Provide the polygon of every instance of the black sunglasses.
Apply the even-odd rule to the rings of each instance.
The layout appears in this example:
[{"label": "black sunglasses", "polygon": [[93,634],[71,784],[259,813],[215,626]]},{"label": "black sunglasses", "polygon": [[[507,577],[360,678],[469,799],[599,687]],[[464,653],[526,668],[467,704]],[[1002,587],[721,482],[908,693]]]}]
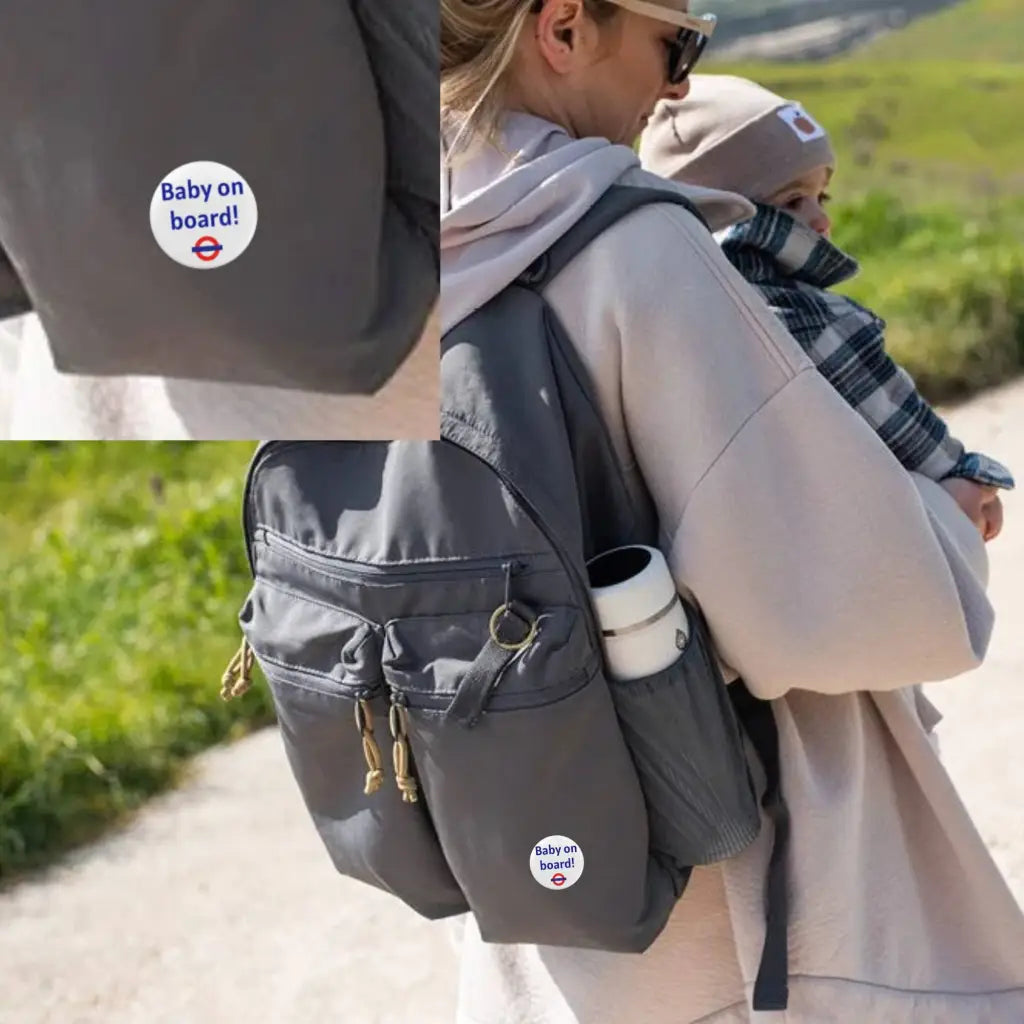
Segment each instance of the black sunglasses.
[{"label": "black sunglasses", "polygon": [[705,50],[714,26],[714,17],[709,15],[700,20],[709,22],[709,31],[695,28],[680,28],[674,40],[668,44],[668,70],[667,79],[669,84],[677,85],[683,82],[691,73]]}]

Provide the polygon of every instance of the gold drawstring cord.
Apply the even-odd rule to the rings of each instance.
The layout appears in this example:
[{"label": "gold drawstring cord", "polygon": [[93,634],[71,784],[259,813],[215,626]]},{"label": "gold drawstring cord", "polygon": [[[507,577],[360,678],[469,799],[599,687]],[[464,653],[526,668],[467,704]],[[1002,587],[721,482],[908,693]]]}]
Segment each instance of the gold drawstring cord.
[{"label": "gold drawstring cord", "polygon": [[389,726],[394,738],[393,749],[393,761],[396,783],[402,795],[403,802],[414,803],[418,800],[416,779],[409,774],[409,754],[407,740],[407,721],[405,708],[397,703],[392,703],[389,714]]},{"label": "gold drawstring cord", "polygon": [[248,642],[247,638],[243,637],[242,643],[222,675],[220,696],[224,701],[241,696],[251,687],[251,677],[254,660],[254,653]]},{"label": "gold drawstring cord", "polygon": [[366,776],[364,788],[364,794],[370,795],[376,792],[381,786],[384,775],[380,750],[373,733],[373,724],[371,707],[364,699],[358,699],[355,706],[355,720],[361,736],[364,756],[368,770]]}]

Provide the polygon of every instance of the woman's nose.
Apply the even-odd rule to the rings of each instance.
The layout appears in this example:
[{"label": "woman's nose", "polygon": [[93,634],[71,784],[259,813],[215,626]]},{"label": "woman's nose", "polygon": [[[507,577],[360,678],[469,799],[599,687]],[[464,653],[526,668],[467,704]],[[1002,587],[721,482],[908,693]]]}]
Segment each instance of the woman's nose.
[{"label": "woman's nose", "polygon": [[668,86],[660,95],[659,99],[682,100],[688,95],[690,89],[690,80],[686,78],[683,82]]}]

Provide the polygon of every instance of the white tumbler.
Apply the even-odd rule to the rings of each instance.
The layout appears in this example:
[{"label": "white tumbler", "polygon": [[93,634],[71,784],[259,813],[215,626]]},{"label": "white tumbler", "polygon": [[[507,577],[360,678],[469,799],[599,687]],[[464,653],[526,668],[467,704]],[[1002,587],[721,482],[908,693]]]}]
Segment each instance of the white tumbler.
[{"label": "white tumbler", "polygon": [[689,624],[666,561],[659,550],[647,546],[633,545],[604,552],[587,563],[591,592],[601,633],[608,675],[616,680],[631,680],[651,675],[668,667],[679,658],[689,635]]}]

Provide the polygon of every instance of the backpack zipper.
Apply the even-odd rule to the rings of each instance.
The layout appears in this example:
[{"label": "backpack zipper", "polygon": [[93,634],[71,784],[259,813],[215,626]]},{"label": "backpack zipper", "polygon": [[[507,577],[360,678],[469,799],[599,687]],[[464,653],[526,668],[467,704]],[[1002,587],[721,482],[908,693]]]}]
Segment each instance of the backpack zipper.
[{"label": "backpack zipper", "polygon": [[418,785],[416,779],[409,773],[409,754],[408,737],[407,702],[403,694],[392,691],[389,713],[389,725],[393,739],[393,765],[396,784],[401,794],[403,803],[416,803],[418,799]]},{"label": "backpack zipper", "polygon": [[363,584],[368,578],[379,577],[386,579],[389,583],[420,582],[434,579],[445,580],[460,576],[475,576],[483,573],[493,577],[503,572],[507,562],[516,562],[524,571],[518,575],[528,575],[530,571],[522,560],[531,556],[523,555],[507,555],[495,558],[460,559],[440,564],[435,560],[421,566],[398,568],[353,560],[345,557],[310,550],[285,537],[261,527],[255,531],[256,538],[269,548],[285,551],[297,561],[312,568],[320,569],[329,575],[352,583]]},{"label": "backpack zipper", "polygon": [[372,710],[367,699],[371,692],[367,690],[358,695],[355,702],[355,718],[357,729],[360,733],[367,770],[364,786],[364,795],[372,795],[381,787],[384,775],[380,750],[374,735]]},{"label": "backpack zipper", "polygon": [[254,652],[244,635],[241,644],[222,675],[220,696],[225,701],[239,697],[251,688],[251,675],[254,662]]}]

